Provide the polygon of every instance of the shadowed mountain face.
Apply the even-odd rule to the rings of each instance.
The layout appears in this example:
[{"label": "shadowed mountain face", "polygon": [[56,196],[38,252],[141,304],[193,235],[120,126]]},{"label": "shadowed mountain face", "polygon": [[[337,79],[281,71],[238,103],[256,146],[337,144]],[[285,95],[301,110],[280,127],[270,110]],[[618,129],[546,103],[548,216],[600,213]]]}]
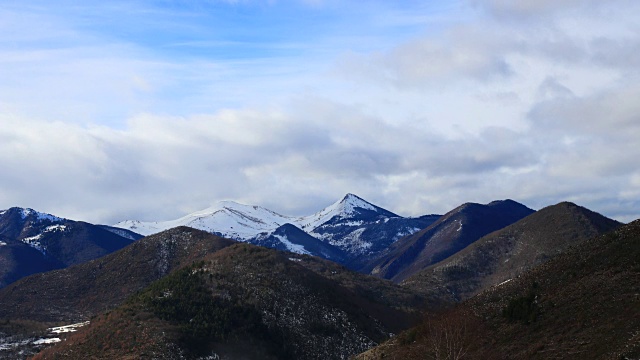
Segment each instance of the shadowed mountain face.
[{"label": "shadowed mountain face", "polygon": [[64,269],[33,275],[16,282],[0,290],[0,318],[25,319],[40,321],[62,321],[75,322],[87,319],[91,316],[119,304],[130,295],[175,269],[190,263],[196,259],[230,245],[236,243],[199,230],[182,227],[144,238],[123,249],[100,258]]},{"label": "shadowed mountain face", "polygon": [[437,297],[444,302],[453,302],[463,300],[494,285],[514,278],[534,266],[538,265],[563,252],[569,247],[578,245],[586,240],[610,231],[621,225],[620,223],[572,203],[563,202],[540,210],[511,225],[485,236],[454,255],[415,274],[404,281],[404,285],[426,294],[431,298]]},{"label": "shadowed mountain face", "polygon": [[[394,358],[415,359],[434,357],[448,350],[465,354],[467,359],[640,359],[640,298],[640,219],[604,235],[587,240],[544,263],[503,284],[494,287],[460,304],[449,311],[426,318],[420,326],[407,331],[388,342],[357,357],[369,360]],[[450,340],[447,345],[442,341],[445,337]]]},{"label": "shadowed mountain face", "polygon": [[[83,359],[99,353],[108,358],[139,358],[151,353],[156,358],[183,358],[192,359],[204,357],[230,359],[326,359],[344,358],[362,351],[388,338],[389,334],[406,327],[414,315],[406,311],[417,299],[405,290],[388,282],[348,271],[344,268],[323,260],[240,243],[225,248],[202,258],[191,265],[176,271],[156,282],[132,297],[122,306],[93,320],[89,326],[63,343],[44,351],[37,358],[45,359],[63,357],[73,359]],[[127,346],[133,342],[137,346]]]},{"label": "shadowed mountain face", "polygon": [[38,250],[18,240],[2,236],[0,236],[0,287],[3,287],[19,279],[32,274],[63,268],[64,264],[54,259],[48,257]]},{"label": "shadowed mountain face", "polygon": [[347,258],[347,254],[340,249],[332,245],[317,239],[295,226],[287,223],[279,227],[272,232],[255,238],[251,241],[252,244],[284,251],[288,251],[300,254],[315,255],[320,257],[326,259],[340,263],[344,263]]},{"label": "shadowed mountain face", "polygon": [[12,208],[0,212],[0,233],[3,237],[0,244],[0,288],[21,278],[35,273],[62,268],[94,259],[120,249],[132,243],[135,238],[135,234],[128,232],[117,234],[100,226],[61,218],[48,214],[40,213],[31,209]]},{"label": "shadowed mountain face", "polygon": [[488,233],[500,229],[517,221],[535,212],[523,205],[511,200],[492,202],[486,205],[467,203],[449,212],[427,228],[404,238],[391,245],[379,258],[363,268],[364,271],[369,272],[377,276],[400,282],[421,270],[456,253]]}]

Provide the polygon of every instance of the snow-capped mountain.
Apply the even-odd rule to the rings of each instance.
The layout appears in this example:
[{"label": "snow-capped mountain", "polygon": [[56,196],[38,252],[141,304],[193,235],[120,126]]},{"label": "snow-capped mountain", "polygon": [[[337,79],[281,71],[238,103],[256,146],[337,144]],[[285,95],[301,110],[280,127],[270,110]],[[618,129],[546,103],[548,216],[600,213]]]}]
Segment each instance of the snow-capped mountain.
[{"label": "snow-capped mountain", "polygon": [[123,229],[109,231],[109,228],[71,220],[40,212],[27,208],[14,207],[0,212],[0,269],[0,287],[31,274],[65,267],[94,259],[119,249],[129,244],[140,236]]},{"label": "snow-capped mountain", "polygon": [[[222,201],[213,207],[187,215],[175,220],[156,222],[144,222],[129,220],[118,223],[113,226],[130,230],[144,235],[148,235],[179,226],[188,226],[236,240],[260,244],[303,254],[311,254],[334,260],[342,258],[342,263],[351,263],[357,259],[369,256],[380,251],[401,237],[409,235],[426,227],[438,219],[440,215],[430,215],[417,218],[405,218],[372,204],[353,194],[348,194],[342,199],[312,215],[299,217],[282,215],[259,206],[244,205],[231,201]],[[286,223],[302,230],[311,237],[338,249],[334,250],[324,247],[324,252],[319,252],[318,244],[312,245],[309,238],[300,243],[292,242],[275,232]],[[295,233],[294,239],[301,239],[300,233],[288,229],[287,234]],[[342,257],[335,252],[339,250],[347,255]]]},{"label": "snow-capped mountain", "polygon": [[294,218],[281,215],[267,209],[257,206],[244,205],[231,201],[221,201],[215,206],[192,213],[175,220],[156,222],[144,222],[129,220],[117,223],[113,226],[130,230],[143,235],[150,235],[179,226],[186,226],[202,230],[239,241],[245,241],[262,233],[271,232],[283,224],[295,222]]},{"label": "snow-capped mountain", "polygon": [[439,215],[428,215],[417,218],[405,218],[370,203],[352,194],[347,194],[343,199],[311,216],[303,218],[301,225],[310,235],[337,247],[350,254],[352,267],[358,268],[358,262],[375,254],[387,248],[390,244],[403,237],[414,233],[428,226],[439,218]]}]

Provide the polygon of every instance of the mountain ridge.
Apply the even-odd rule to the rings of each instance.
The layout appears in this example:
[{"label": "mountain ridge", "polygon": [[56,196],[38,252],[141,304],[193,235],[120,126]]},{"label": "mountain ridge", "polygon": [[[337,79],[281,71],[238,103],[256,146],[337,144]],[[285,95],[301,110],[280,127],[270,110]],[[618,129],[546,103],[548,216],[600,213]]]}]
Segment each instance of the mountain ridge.
[{"label": "mountain ridge", "polygon": [[0,212],[0,234],[3,238],[0,248],[0,288],[23,277],[34,273],[62,268],[94,259],[122,248],[134,241],[135,234],[122,231],[118,234],[106,228],[84,222],[67,219],[25,208],[14,207]]},{"label": "mountain ridge", "polygon": [[413,234],[400,239],[387,248],[382,255],[365,266],[362,271],[399,282],[432,264],[442,260],[464,248],[485,235],[508,225],[534,212],[535,211],[520,203],[507,199],[508,200],[493,201],[487,204],[465,203],[450,211],[428,227]]},{"label": "mountain ridge", "polygon": [[[245,205],[230,201],[222,201],[215,206],[188,214],[178,219],[161,222],[142,222],[134,220],[126,220],[118,223],[113,226],[145,234],[149,234],[180,225],[192,227],[235,240],[256,244],[263,243],[265,238],[271,237],[271,247],[282,248],[288,246],[286,242],[278,243],[277,236],[273,235],[282,225],[291,224],[313,237],[344,252],[346,256],[333,256],[333,259],[357,269],[368,258],[376,254],[401,237],[415,232],[427,226],[439,218],[439,215],[427,215],[415,218],[405,218],[373,204],[349,192],[339,200],[315,213],[307,216],[286,216],[259,206]],[[323,257],[322,253],[314,253],[299,243],[294,247],[289,247],[293,252],[309,253]]]},{"label": "mountain ridge", "polygon": [[506,227],[486,235],[455,254],[422,270],[403,281],[403,285],[437,297],[444,297],[446,302],[454,302],[466,299],[492,286],[513,279],[530,268],[539,265],[565,251],[569,247],[576,246],[589,239],[604,234],[622,225],[618,222],[603,216],[588,209],[569,202],[562,202],[555,205],[548,206]]}]

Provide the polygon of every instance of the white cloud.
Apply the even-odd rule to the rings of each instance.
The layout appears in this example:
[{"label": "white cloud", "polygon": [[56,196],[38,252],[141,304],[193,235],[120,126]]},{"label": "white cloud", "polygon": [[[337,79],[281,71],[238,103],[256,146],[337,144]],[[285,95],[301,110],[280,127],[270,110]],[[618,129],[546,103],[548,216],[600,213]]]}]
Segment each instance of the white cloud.
[{"label": "white cloud", "polygon": [[[640,136],[638,71],[640,38],[635,24],[640,7],[629,1],[606,3],[566,1],[493,1],[475,2],[477,12],[456,21],[438,21],[435,29],[428,23],[420,34],[382,37],[348,33],[338,42],[334,33],[317,46],[326,50],[308,53],[309,45],[293,46],[303,54],[287,57],[234,59],[179,58],[163,55],[133,42],[105,42],[50,20],[19,36],[27,43],[51,41],[44,33],[68,40],[55,47],[0,48],[1,69],[0,104],[0,204],[26,206],[77,219],[111,223],[128,218],[167,220],[208,206],[216,200],[232,199],[292,214],[309,214],[350,191],[402,215],[440,214],[466,201],[486,202],[508,197],[537,208],[567,199],[626,221],[640,216],[637,141]],[[412,24],[434,19],[426,15],[407,19],[395,13],[394,23]],[[368,39],[371,43],[355,45],[344,39]],[[615,23],[603,18],[602,14],[615,15]],[[385,42],[376,48],[374,39]]]}]

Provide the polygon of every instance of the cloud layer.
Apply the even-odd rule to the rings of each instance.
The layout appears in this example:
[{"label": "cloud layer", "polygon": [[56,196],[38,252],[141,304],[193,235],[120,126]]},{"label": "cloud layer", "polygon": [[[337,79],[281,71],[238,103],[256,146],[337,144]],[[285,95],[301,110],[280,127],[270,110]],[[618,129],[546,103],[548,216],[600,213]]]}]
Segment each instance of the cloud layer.
[{"label": "cloud layer", "polygon": [[[329,2],[310,2],[302,11],[322,16],[338,30],[327,26],[304,42],[304,35],[281,41],[251,39],[253,49],[257,44],[286,51],[237,55],[193,52],[180,55],[141,40],[123,41],[114,34],[62,24],[67,13],[51,17],[30,10],[31,21],[42,25],[23,32],[24,24],[4,23],[28,45],[18,47],[5,36],[0,43],[3,83],[0,87],[0,207],[27,206],[77,219],[110,224],[124,219],[167,220],[227,199],[259,205],[287,214],[311,214],[350,191],[401,215],[441,214],[466,201],[485,202],[509,197],[535,208],[569,200],[625,222],[640,217],[640,146],[640,85],[640,26],[636,25],[640,6],[630,1],[491,1],[460,2],[456,7],[415,8],[413,15],[372,2],[371,6],[392,16],[394,25],[381,25],[373,11],[366,12],[358,22],[348,8]],[[216,6],[282,11],[283,2],[218,2]],[[208,46],[225,39],[200,38],[180,39],[183,46]],[[3,8],[0,17],[7,19],[25,10],[17,6]],[[166,8],[162,14],[149,19],[166,20]],[[181,8],[180,17],[192,14]],[[356,25],[345,26],[349,17]]]}]

